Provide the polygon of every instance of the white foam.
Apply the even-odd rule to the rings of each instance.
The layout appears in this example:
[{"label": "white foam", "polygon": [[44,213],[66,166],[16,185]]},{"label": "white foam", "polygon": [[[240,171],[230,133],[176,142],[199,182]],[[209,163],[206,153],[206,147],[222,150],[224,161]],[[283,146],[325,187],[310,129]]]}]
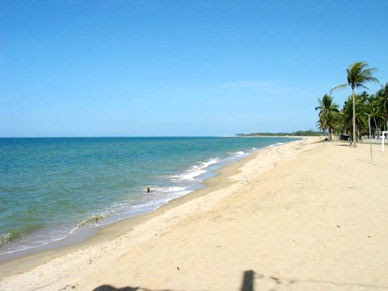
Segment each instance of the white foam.
[{"label": "white foam", "polygon": [[272,147],[277,146],[285,144],[280,142],[279,143],[273,144],[267,147]]},{"label": "white foam", "polygon": [[6,234],[2,234],[0,237],[0,247],[10,242],[12,238],[12,234],[10,233],[4,233]]},{"label": "white foam", "polygon": [[157,208],[166,203],[170,200],[167,199],[164,199],[160,200],[152,201],[140,204],[130,206],[132,207],[130,208],[139,209],[146,208],[150,208],[154,209]]},{"label": "white foam", "polygon": [[78,225],[69,231],[62,232],[64,231],[57,230],[50,233],[40,234],[37,235],[39,236],[34,235],[33,237],[24,237],[22,243],[17,245],[17,246],[0,253],[0,255],[12,254],[17,252],[29,250],[38,248],[43,247],[51,243],[53,243],[62,240],[66,238],[70,235],[72,234],[80,228]]},{"label": "white foam", "polygon": [[238,151],[236,152],[231,152],[228,154],[232,155],[236,155],[237,156],[246,154],[248,154],[243,151]]},{"label": "white foam", "polygon": [[171,176],[172,180],[175,181],[194,181],[196,177],[197,177],[207,172],[206,168],[210,166],[219,162],[219,158],[213,158],[206,161],[202,162],[198,165],[196,165],[191,168],[182,174],[176,175]]},{"label": "white foam", "polygon": [[177,192],[182,191],[186,189],[186,187],[172,186],[170,187],[151,187],[152,192],[159,192],[164,193]]},{"label": "white foam", "polygon": [[217,164],[215,163],[219,162],[219,158],[214,158],[210,159],[208,161],[202,162],[202,166],[205,168],[211,166],[209,165]]}]

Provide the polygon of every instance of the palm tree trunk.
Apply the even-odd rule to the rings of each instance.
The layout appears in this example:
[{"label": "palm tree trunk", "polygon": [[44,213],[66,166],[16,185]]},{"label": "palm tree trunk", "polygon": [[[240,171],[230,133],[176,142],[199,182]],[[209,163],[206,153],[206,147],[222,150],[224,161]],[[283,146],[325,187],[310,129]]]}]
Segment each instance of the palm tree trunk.
[{"label": "palm tree trunk", "polygon": [[377,131],[378,133],[378,128],[375,116],[373,119],[374,119],[375,127],[374,135],[378,135],[378,134]]},{"label": "palm tree trunk", "polygon": [[353,105],[352,103],[353,111],[353,147],[356,148],[356,124],[355,107],[355,99],[354,88],[352,88],[352,95]]}]

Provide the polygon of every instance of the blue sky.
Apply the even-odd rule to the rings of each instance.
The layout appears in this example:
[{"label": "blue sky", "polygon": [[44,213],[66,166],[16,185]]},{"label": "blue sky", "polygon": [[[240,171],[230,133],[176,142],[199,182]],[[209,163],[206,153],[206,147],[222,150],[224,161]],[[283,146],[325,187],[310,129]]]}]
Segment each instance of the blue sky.
[{"label": "blue sky", "polygon": [[[387,22],[388,1],[187,1],[75,1],[20,1],[2,0],[0,4],[0,136],[133,136],[232,135],[239,132],[282,131],[315,128],[317,117],[315,110],[317,99],[336,85],[346,81],[345,70],[351,62],[363,60],[379,69],[377,76],[384,84],[388,79],[388,51]],[[341,106],[349,91],[335,93],[335,99]],[[378,85],[370,85],[371,91],[378,89]]]}]

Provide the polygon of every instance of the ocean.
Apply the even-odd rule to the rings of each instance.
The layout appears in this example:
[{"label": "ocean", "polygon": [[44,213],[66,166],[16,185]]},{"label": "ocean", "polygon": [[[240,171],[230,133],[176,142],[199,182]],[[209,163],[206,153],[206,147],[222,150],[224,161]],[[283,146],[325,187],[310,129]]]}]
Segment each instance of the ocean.
[{"label": "ocean", "polygon": [[[154,210],[171,200],[203,187],[202,182],[207,179],[216,175],[214,170],[248,156],[257,149],[289,142],[289,138],[273,137],[252,137],[248,138],[230,137],[122,137],[118,138],[0,138],[0,259],[23,251],[37,249],[60,242],[72,241],[82,233],[89,232],[119,220]],[[147,186],[152,190],[149,194],[146,190]]]}]

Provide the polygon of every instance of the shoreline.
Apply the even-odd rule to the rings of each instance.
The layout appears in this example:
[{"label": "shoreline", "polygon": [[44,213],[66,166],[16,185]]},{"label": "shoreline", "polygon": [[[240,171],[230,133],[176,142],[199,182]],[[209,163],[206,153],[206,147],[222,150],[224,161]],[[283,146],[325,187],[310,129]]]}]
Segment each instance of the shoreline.
[{"label": "shoreline", "polygon": [[[288,137],[295,140],[279,145],[275,144],[254,150],[250,155],[212,171],[217,175],[204,180],[199,185],[203,186],[199,189],[195,190],[180,197],[173,199],[154,210],[126,218],[120,220],[93,230],[85,235],[67,242],[57,241],[53,245],[39,247],[36,249],[22,250],[23,254],[15,256],[0,262],[0,280],[18,273],[29,271],[35,267],[54,259],[68,254],[74,251],[94,246],[102,242],[111,241],[130,232],[133,228],[145,222],[189,201],[225,187],[227,187],[234,183],[228,179],[238,172],[240,168],[258,155],[262,151],[294,143],[299,141],[303,141],[306,137]],[[278,136],[282,138],[288,136]]]},{"label": "shoreline", "polygon": [[312,138],[319,138],[323,136],[300,136],[282,135],[260,135],[244,136],[240,136],[236,135],[235,137],[249,138],[266,137],[274,137],[274,138],[278,137],[285,138],[295,139]]},{"label": "shoreline", "polygon": [[[132,218],[139,215],[153,211],[172,200],[197,190],[205,186],[205,181],[217,175],[217,170],[230,164],[235,163],[251,155],[256,150],[254,146],[251,148],[246,148],[242,151],[238,150],[229,152],[220,158],[217,155],[211,156],[206,160],[192,161],[186,170],[179,171],[170,178],[165,177],[162,179],[167,180],[168,184],[162,184],[166,181],[158,181],[153,192],[155,192],[154,198],[147,198],[137,199],[140,201],[145,200],[141,203],[134,203],[126,205],[126,211],[121,211],[111,210],[114,206],[107,206],[94,211],[72,223],[67,225],[60,230],[59,234],[52,235],[55,231],[55,226],[44,229],[40,232],[27,233],[26,238],[27,244],[23,244],[24,235],[19,242],[17,238],[13,243],[13,231],[4,234],[5,244],[0,253],[0,264],[17,258],[52,249],[55,249],[86,240],[91,237],[100,229],[123,219]],[[279,143],[272,141],[273,145],[259,145],[257,149],[262,149],[264,147],[278,145]],[[283,137],[279,142],[286,143],[291,140]],[[92,222],[94,217],[103,218],[96,223]],[[29,234],[31,238],[36,235],[38,243],[35,243],[34,238],[29,241]],[[147,183],[143,185],[145,191],[147,185],[153,185],[151,180],[151,184]],[[142,193],[143,189],[137,189],[137,194]],[[44,237],[45,232],[50,238],[46,240]],[[189,182],[183,184],[181,180],[188,180]],[[182,188],[177,190],[172,190],[169,188]],[[163,197],[159,196],[162,192]],[[8,239],[11,243],[7,244]]]},{"label": "shoreline", "polygon": [[[221,174],[211,180],[208,187],[176,200],[149,214],[119,223],[99,234],[93,243],[81,244],[66,252],[52,252],[52,258],[42,256],[40,262],[36,257],[14,265],[0,282],[0,290],[59,290],[63,291],[102,290],[241,290],[247,275],[254,275],[251,282],[255,290],[359,290],[388,290],[388,250],[385,246],[388,242],[388,203],[386,174],[388,170],[388,155],[378,151],[376,145],[372,164],[370,160],[369,145],[360,144],[356,149],[342,143],[319,142],[319,139],[305,139],[275,147],[262,149],[247,159],[219,170]],[[1,264],[0,274],[6,271]]]}]

